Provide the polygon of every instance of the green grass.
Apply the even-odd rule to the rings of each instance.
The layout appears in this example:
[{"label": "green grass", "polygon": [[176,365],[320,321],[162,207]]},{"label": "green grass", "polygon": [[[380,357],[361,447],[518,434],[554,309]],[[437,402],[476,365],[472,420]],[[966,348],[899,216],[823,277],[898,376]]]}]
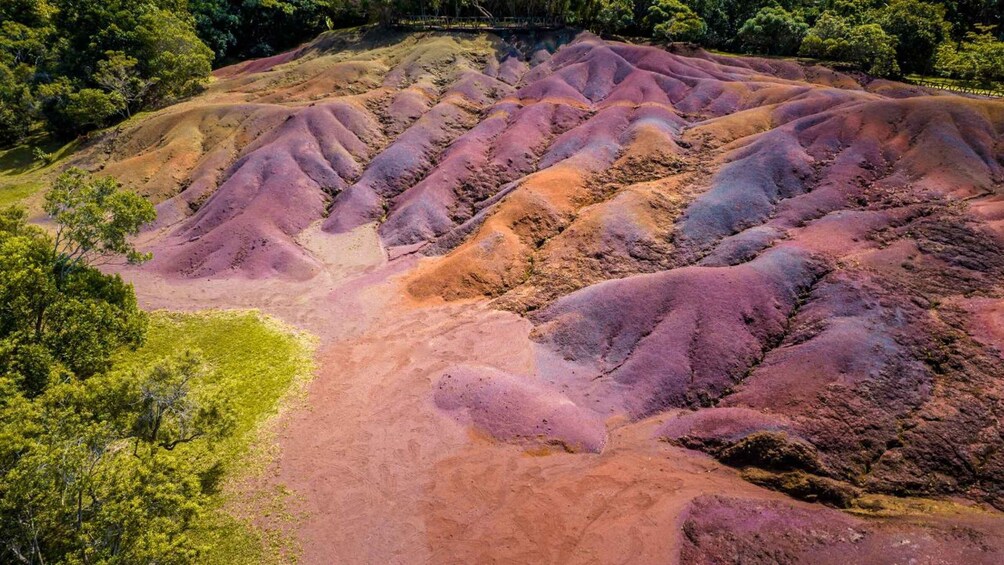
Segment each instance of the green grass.
[{"label": "green grass", "polygon": [[43,183],[39,182],[27,182],[27,183],[4,185],[0,185],[0,208],[5,208],[12,205],[17,204],[37,192],[43,187]]},{"label": "green grass", "polygon": [[[73,153],[79,145],[79,140],[64,144],[42,136],[34,136],[23,144],[7,148],[0,148],[0,208],[22,203],[45,187],[47,175],[53,171],[58,162]],[[33,149],[37,147],[50,154],[51,160],[47,163],[35,157]]]},{"label": "green grass", "polygon": [[[237,421],[234,435],[213,447],[224,463],[224,484],[238,484],[259,478],[275,455],[275,441],[269,424],[282,409],[298,399],[313,372],[312,339],[256,312],[213,311],[189,314],[158,311],[153,313],[146,343],[136,351],[122,352],[115,360],[117,368],[126,369],[143,367],[161,358],[189,349],[199,351],[213,370],[214,384],[226,386],[232,394]],[[256,528],[247,520],[226,510],[234,506],[235,489],[224,488],[215,498],[213,509],[198,527],[198,538],[207,551],[199,563],[218,564],[271,563],[289,559],[296,552],[291,542],[279,533]],[[240,499],[240,507],[256,514],[265,514],[288,521],[293,519],[284,510],[287,494],[278,489],[274,492],[258,492],[253,500]]]}]

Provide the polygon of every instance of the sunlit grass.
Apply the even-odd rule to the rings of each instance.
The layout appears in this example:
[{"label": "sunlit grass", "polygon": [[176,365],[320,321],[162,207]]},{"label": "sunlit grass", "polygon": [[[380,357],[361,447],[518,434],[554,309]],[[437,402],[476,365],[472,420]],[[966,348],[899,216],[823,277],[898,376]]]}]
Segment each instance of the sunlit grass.
[{"label": "sunlit grass", "polygon": [[36,183],[30,182],[28,183],[16,184],[0,186],[0,208],[4,208],[21,202],[25,199],[39,191],[43,187],[43,183]]},{"label": "sunlit grass", "polygon": [[[53,171],[60,161],[71,154],[79,145],[78,140],[67,143],[58,142],[41,136],[34,136],[21,145],[0,149],[0,208],[16,204],[24,204],[25,200],[42,190],[47,185],[46,176]],[[35,153],[36,148],[49,155],[46,160],[38,158]]]},{"label": "sunlit grass", "polygon": [[[256,312],[211,311],[193,314],[162,312],[153,312],[147,342],[136,351],[123,352],[116,359],[117,369],[141,368],[159,359],[188,349],[199,351],[213,370],[214,384],[225,386],[231,392],[237,421],[234,435],[216,445],[214,451],[224,463],[224,484],[234,485],[259,478],[275,454],[275,443],[270,424],[283,408],[298,398],[313,371],[312,339]],[[199,562],[208,564],[261,563],[288,561],[295,548],[277,532],[261,530],[230,511],[238,507],[281,520],[293,520],[285,514],[286,492],[257,492],[253,500],[240,499],[239,504],[232,500],[240,489],[225,488],[215,498],[213,511],[207,515],[197,529],[199,539],[208,552]]]}]

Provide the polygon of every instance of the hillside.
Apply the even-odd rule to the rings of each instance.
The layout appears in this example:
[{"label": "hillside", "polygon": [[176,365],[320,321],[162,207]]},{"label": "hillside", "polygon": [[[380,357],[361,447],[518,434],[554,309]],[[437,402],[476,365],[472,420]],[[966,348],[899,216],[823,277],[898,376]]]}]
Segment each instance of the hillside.
[{"label": "hillside", "polygon": [[500,38],[492,35],[355,33],[329,33],[295,51],[218,70],[207,93],[108,130],[71,159],[73,164],[113,176],[158,204],[158,221],[142,239],[153,261],[124,271],[147,307],[257,307],[323,336],[318,373],[303,409],[287,418],[274,479],[292,489],[306,517],[289,530],[302,542],[305,562],[572,562],[806,562],[998,563],[1004,558],[1004,379],[1004,102],[955,96],[776,59],[737,58],[604,41],[590,34]]}]

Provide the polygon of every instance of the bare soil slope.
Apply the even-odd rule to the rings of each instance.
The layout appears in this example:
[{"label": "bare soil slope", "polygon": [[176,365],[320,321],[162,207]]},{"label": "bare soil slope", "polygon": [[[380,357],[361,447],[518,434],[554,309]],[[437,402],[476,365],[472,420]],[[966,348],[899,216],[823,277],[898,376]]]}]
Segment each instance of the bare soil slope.
[{"label": "bare soil slope", "polygon": [[1004,560],[1004,442],[1000,420],[1004,412],[1004,103],[937,94],[887,81],[866,83],[824,68],[607,42],[587,34],[500,38],[483,35],[328,34],[294,52],[221,70],[207,93],[112,132],[79,155],[77,162],[113,174],[159,203],[160,219],[144,238],[155,261],[128,273],[148,306],[259,306],[322,335],[325,345],[307,409],[290,417],[275,478],[299,494],[307,517],[296,529],[310,563],[469,562],[821,563],[838,562],[998,563]]}]

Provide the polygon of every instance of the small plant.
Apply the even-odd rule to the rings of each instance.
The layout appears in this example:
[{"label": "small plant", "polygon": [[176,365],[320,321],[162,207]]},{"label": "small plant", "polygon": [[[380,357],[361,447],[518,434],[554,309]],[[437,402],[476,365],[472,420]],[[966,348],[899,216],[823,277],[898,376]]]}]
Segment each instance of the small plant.
[{"label": "small plant", "polygon": [[51,165],[55,160],[55,154],[44,151],[41,147],[35,147],[32,149],[32,153],[33,159],[37,162],[41,162],[45,166]]}]

